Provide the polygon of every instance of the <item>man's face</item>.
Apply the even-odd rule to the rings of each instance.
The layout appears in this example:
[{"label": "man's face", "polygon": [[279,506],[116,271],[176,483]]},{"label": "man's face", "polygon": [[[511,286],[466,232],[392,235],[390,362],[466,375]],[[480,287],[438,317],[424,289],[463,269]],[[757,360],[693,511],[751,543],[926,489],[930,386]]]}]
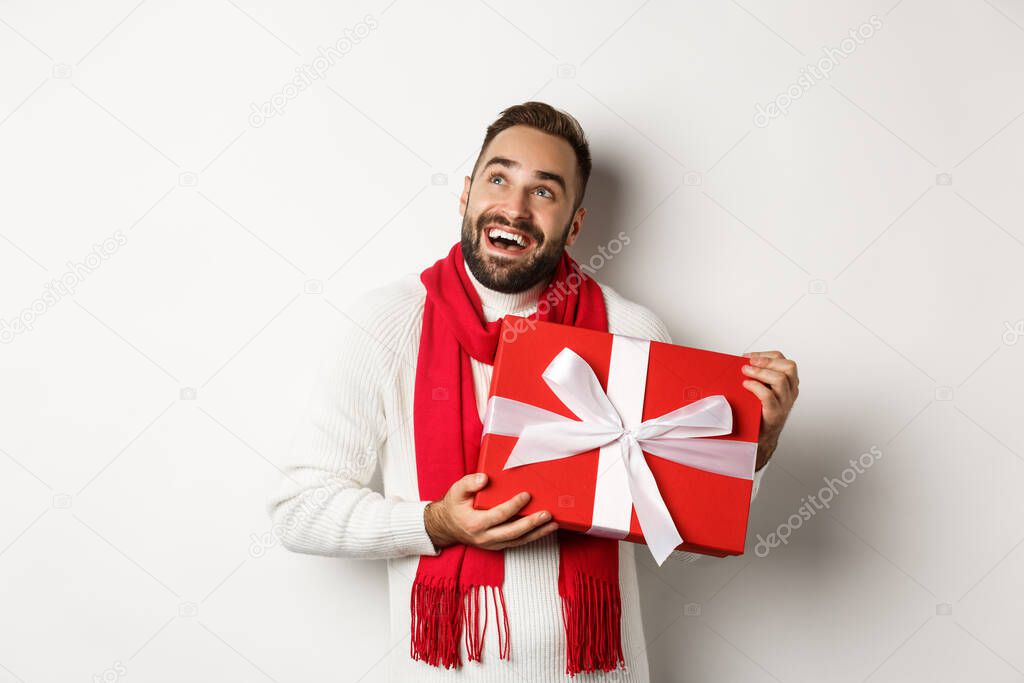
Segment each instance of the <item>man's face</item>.
[{"label": "man's face", "polygon": [[[461,245],[468,267],[476,279],[488,288],[507,293],[523,291],[552,275],[565,247],[576,241],[586,210],[581,207],[573,213],[577,182],[576,159],[571,146],[563,139],[526,126],[516,125],[497,134],[481,155],[473,178],[467,176],[460,202],[460,212],[463,217]],[[514,243],[517,236],[526,246]]]}]

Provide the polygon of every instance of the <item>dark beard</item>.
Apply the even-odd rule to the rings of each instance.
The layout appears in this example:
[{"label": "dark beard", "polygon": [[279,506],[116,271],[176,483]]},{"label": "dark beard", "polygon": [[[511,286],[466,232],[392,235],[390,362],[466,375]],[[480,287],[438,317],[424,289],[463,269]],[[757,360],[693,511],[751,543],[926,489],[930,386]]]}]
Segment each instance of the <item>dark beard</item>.
[{"label": "dark beard", "polygon": [[[462,224],[461,247],[467,266],[475,278],[487,288],[507,294],[524,291],[543,281],[547,281],[553,275],[564,250],[571,223],[567,224],[560,238],[547,243],[542,233],[530,224],[521,223],[513,225],[501,216],[484,213],[480,215],[474,229],[467,211]],[[484,253],[484,227],[491,224],[502,225],[524,231],[532,237],[537,244],[533,253],[523,261],[496,257]]]}]

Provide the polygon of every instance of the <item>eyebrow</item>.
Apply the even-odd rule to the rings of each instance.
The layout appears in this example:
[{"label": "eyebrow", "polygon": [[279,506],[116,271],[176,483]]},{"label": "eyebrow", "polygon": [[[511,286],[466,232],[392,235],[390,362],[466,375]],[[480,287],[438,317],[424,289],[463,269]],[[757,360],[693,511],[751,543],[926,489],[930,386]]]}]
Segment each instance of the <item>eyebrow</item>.
[{"label": "eyebrow", "polygon": [[[534,172],[535,177],[545,180],[553,181],[559,185],[563,193],[567,194],[565,179],[559,174],[548,171],[538,170]],[[492,165],[499,165],[510,169],[522,167],[520,163],[514,160],[504,157],[497,156],[490,158],[481,171],[485,170]]]}]

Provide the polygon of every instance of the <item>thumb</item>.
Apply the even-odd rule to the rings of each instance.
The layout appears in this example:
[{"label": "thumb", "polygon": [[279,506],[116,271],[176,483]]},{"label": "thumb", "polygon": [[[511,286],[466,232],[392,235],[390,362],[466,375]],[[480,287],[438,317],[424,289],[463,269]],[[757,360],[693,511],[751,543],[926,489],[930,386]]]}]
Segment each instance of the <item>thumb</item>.
[{"label": "thumb", "polygon": [[463,476],[453,487],[453,492],[458,498],[465,499],[472,497],[473,494],[481,489],[486,485],[487,479],[487,475],[480,473]]}]

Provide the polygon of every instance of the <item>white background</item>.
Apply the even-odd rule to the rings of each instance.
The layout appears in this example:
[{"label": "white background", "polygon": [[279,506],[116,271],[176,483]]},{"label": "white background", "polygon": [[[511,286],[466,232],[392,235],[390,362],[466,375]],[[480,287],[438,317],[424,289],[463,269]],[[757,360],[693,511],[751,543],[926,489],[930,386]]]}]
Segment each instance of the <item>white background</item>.
[{"label": "white background", "polygon": [[[292,555],[275,542],[264,507],[309,393],[321,350],[360,291],[435,262],[458,239],[457,197],[488,125],[506,105],[539,98],[575,114],[590,136],[595,163],[584,235],[571,252],[581,262],[622,229],[632,241],[597,277],[662,316],[677,343],[728,352],[779,349],[799,362],[802,393],[753,509],[745,556],[658,568],[639,551],[648,654],[655,680],[768,682],[1024,680],[1024,517],[1020,379],[1024,365],[1024,204],[1024,7],[1016,0],[552,3],[372,2],[134,1],[100,3],[0,2],[0,317],[8,326],[107,237],[127,240],[56,302],[38,304],[31,331],[7,332],[0,350],[0,681],[380,681],[384,656],[408,646],[387,636],[384,564]],[[884,455],[765,558],[752,552],[756,538],[779,529],[812,493],[873,445]],[[376,26],[312,85],[257,127],[250,123],[251,104],[269,101],[303,66],[369,16]],[[770,102],[874,14],[882,27],[792,100],[787,114],[755,126],[756,105]]]}]

